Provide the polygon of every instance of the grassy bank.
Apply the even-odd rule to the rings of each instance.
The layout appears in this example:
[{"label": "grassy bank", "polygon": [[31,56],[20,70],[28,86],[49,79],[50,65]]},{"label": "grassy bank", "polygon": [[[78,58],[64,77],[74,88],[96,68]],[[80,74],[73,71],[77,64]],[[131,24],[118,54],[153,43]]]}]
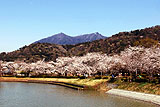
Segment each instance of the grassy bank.
[{"label": "grassy bank", "polygon": [[92,79],[94,78],[88,79],[80,79],[76,78],[78,79],[73,79],[59,78],[23,78],[9,77],[0,77],[0,81],[16,82],[20,81],[18,82],[36,81],[43,81],[52,82],[50,81],[60,82],[73,84],[87,87],[90,89],[99,89],[101,85],[99,84],[102,84],[108,81],[108,79]]},{"label": "grassy bank", "polygon": [[144,93],[153,94],[160,95],[160,84],[147,83],[143,83],[129,82],[123,82],[119,83],[115,82],[115,84],[118,84],[118,87],[115,88],[120,89],[131,91],[141,92]]}]

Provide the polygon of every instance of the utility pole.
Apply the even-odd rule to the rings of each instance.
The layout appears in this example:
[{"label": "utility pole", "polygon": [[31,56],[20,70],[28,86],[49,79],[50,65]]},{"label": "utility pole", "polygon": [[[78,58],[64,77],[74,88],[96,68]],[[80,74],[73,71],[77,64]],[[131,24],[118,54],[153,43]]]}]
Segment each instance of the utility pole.
[{"label": "utility pole", "polygon": [[101,71],[101,80],[102,78],[102,69]]}]

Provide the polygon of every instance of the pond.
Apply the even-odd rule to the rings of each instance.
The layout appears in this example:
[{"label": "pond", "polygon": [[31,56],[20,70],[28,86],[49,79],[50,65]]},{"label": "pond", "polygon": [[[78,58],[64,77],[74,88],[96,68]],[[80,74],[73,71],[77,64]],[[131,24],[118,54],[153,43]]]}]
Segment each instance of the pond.
[{"label": "pond", "polygon": [[156,105],[145,102],[132,99],[125,98],[112,95],[109,95],[101,92],[91,91],[79,91],[67,88],[61,86],[46,84],[26,83],[22,83],[14,82],[16,83],[10,82],[0,82],[0,107],[156,107]]}]

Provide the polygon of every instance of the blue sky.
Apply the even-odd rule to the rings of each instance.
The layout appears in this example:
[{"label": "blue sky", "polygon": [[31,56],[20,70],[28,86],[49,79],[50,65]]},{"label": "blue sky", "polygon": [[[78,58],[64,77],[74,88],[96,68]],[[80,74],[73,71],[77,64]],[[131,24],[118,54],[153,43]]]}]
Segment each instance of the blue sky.
[{"label": "blue sky", "polygon": [[72,36],[78,35],[95,32],[98,32],[105,36],[110,36],[119,32],[126,31],[159,25],[160,25],[160,0],[0,0],[0,42],[0,52],[6,51],[7,52],[15,50],[25,45],[28,45],[33,42],[42,38],[50,36],[57,33],[62,32]]}]

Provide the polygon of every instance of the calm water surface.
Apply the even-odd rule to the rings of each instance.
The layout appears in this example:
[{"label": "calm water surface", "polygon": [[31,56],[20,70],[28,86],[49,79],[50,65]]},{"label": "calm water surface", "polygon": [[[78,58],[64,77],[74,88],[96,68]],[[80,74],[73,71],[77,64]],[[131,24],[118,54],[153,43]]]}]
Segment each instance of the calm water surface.
[{"label": "calm water surface", "polygon": [[0,107],[156,107],[156,105],[144,102],[126,98],[110,95],[103,93],[91,91],[79,91],[63,87],[59,86],[52,85],[46,84],[25,83],[14,83],[0,82]]}]

